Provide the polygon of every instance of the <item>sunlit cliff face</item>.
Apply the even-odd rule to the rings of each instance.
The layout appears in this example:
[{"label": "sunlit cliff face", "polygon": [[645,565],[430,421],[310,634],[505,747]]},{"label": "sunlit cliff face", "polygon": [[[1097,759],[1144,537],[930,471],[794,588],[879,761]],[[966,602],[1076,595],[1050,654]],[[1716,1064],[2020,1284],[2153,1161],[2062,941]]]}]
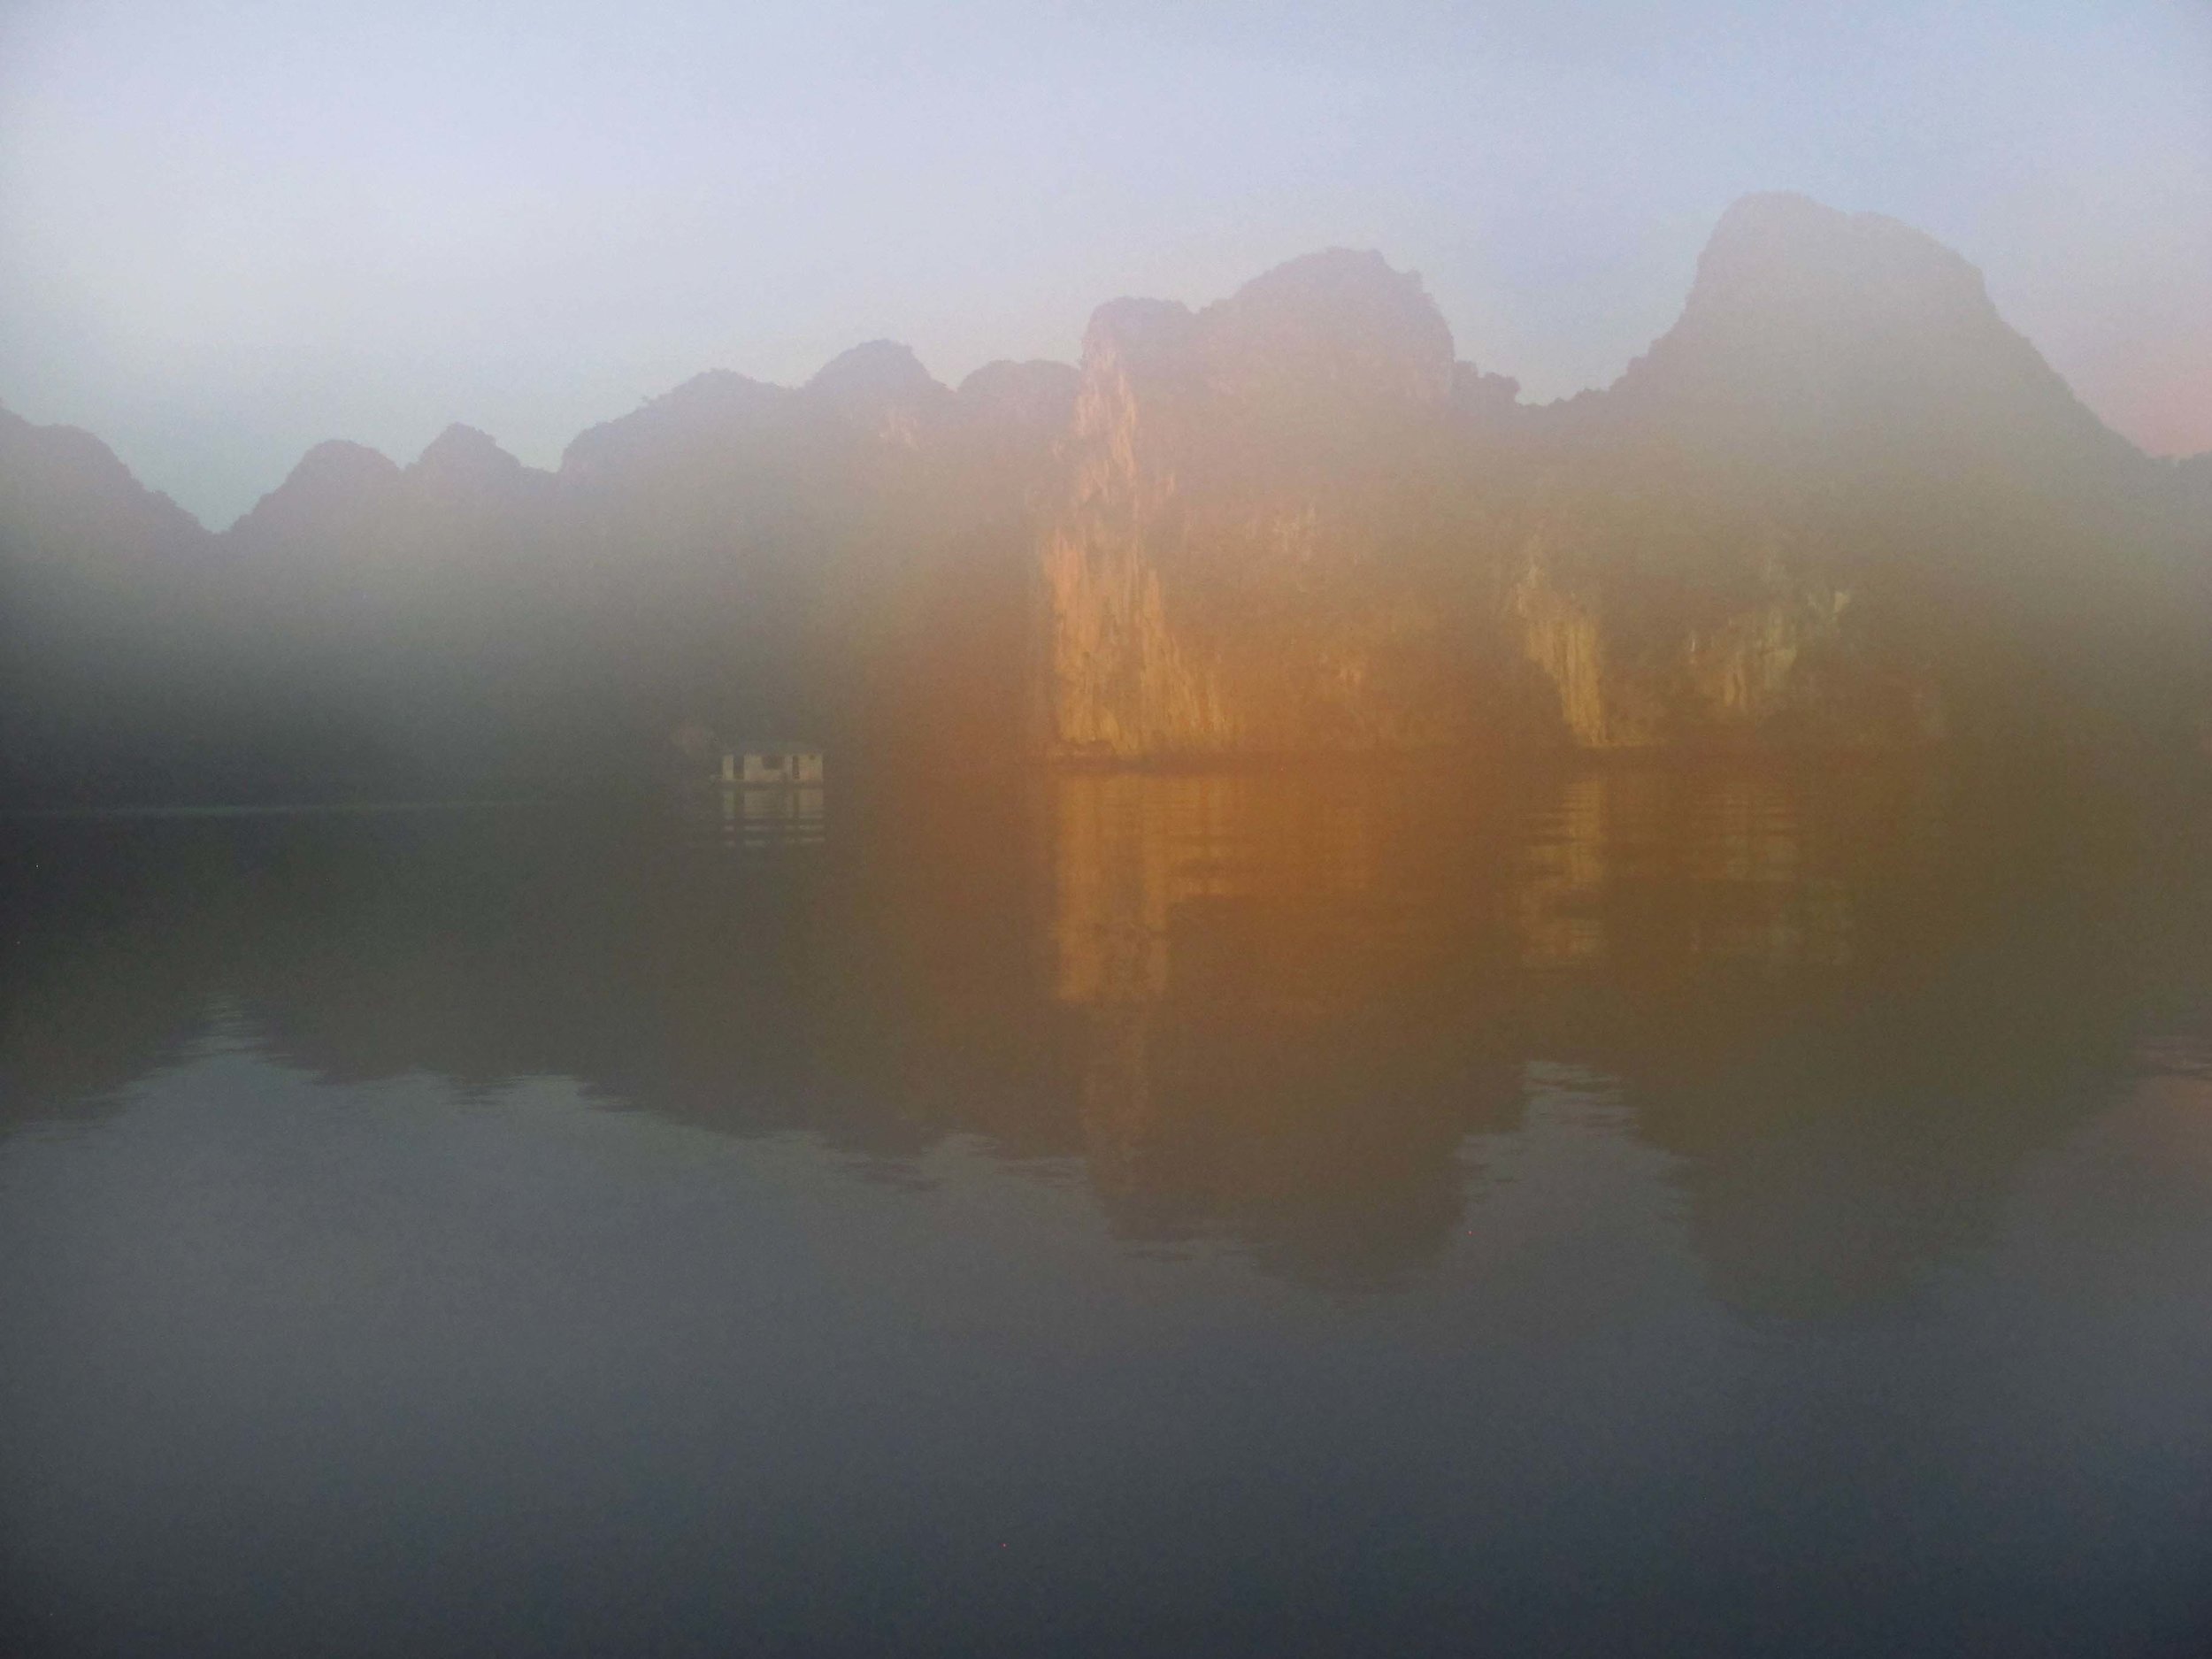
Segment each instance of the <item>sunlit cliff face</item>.
[{"label": "sunlit cliff face", "polygon": [[1679,321],[1610,389],[1544,406],[1464,361],[1419,281],[1367,252],[1294,260],[1210,307],[1117,300],[1096,313],[1081,366],[996,364],[948,388],[897,344],[857,347],[795,389],[713,372],[580,435],[549,474],[456,427],[404,468],[357,444],[324,443],[231,531],[209,536],[79,434],[0,421],[9,603],[0,778],[34,797],[315,796],[631,787],[657,771],[678,729],[808,731],[888,776],[1047,763],[1632,750],[2178,753],[2212,729],[2212,556],[2201,472],[2150,460],[2102,427],[1994,309],[1971,266],[1897,221],[1771,195],[1743,200],[1717,226]]},{"label": "sunlit cliff face", "polygon": [[1286,265],[1207,311],[1125,303],[1101,309],[1086,340],[1083,387],[1065,453],[1066,475],[1041,531],[1044,595],[1052,633],[1043,713],[1051,748],[1070,755],[1127,757],[1157,752],[1431,746],[1464,735],[1463,693],[1439,595],[1418,584],[1418,513],[1437,490],[1448,442],[1454,367],[1448,332],[1417,284],[1370,255],[1334,252]]},{"label": "sunlit cliff face", "polygon": [[2131,933],[2119,847],[2088,831],[2111,880],[2055,906],[2052,803],[1967,796],[1926,767],[1860,770],[1850,775],[1618,766],[1516,783],[1432,775],[1077,775],[1056,780],[1041,798],[1043,976],[1072,1025],[1066,1091],[1091,1186],[1137,1237],[1179,1238],[1227,1227],[1289,1271],[1330,1279],[1397,1275],[1479,1216],[1480,1197],[1459,1197],[1470,1148],[1525,1126],[1530,1102],[1559,1087],[1606,1102],[1674,1156],[1694,1230],[1718,1284],[1747,1311],[1778,1317],[1910,1296],[1933,1261],[1989,1225],[2017,1158],[2064,1125],[2082,1078],[2127,1067],[2127,972],[2094,994],[2068,961],[2068,937],[2093,950],[2145,945],[2144,971],[2166,972],[2178,935]]},{"label": "sunlit cliff face", "polygon": [[1995,310],[1970,265],[1901,223],[1771,195],[1740,202],[1717,227],[1679,322],[1609,390],[1542,409],[1515,403],[1510,386],[1451,362],[1450,336],[1417,282],[1369,255],[1334,253],[1286,265],[1206,311],[1118,302],[1094,319],[1064,479],[1039,531],[1049,652],[1038,695],[1048,752],[1093,758],[1369,749],[1801,746],[1905,749],[2006,726],[2005,704],[2041,675],[2062,701],[2110,694],[2078,680],[2081,659],[2180,650],[2154,594],[2187,567],[2198,542],[2180,481],[2104,429]]}]

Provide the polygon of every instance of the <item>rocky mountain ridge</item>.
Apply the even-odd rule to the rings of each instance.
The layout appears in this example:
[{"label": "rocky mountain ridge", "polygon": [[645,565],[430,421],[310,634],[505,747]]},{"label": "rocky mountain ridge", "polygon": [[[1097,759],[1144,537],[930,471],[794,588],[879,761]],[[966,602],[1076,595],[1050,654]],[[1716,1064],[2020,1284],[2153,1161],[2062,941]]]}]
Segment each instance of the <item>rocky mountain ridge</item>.
[{"label": "rocky mountain ridge", "polygon": [[1521,403],[1514,381],[1464,361],[1420,281],[1372,254],[1336,250],[1291,261],[1210,306],[1118,299],[1094,313],[1079,365],[996,363],[948,388],[895,342],[861,345],[796,388],[712,371],[574,439],[552,472],[524,466],[484,434],[451,426],[406,466],[357,444],[324,443],[228,531],[208,534],[88,435],[0,418],[0,626],[9,634],[0,760],[18,793],[182,788],[211,766],[229,787],[366,787],[365,778],[567,780],[650,769],[676,724],[813,731],[890,765],[1639,748],[1857,748],[2198,741],[2212,559],[2208,461],[2153,462],[2103,427],[1997,311],[1967,262],[1897,221],[1773,195],[1741,201],[1718,222],[1678,321],[1609,388],[1543,407]]},{"label": "rocky mountain ridge", "polygon": [[1776,195],[1739,202],[1717,227],[1679,321],[1610,388],[1539,410],[1464,363],[1419,285],[1367,254],[1299,260],[1201,313],[1120,301],[1094,319],[1064,483],[1041,535],[1052,649],[1039,722],[1048,753],[1129,759],[1212,752],[1525,746],[1555,741],[1586,749],[1814,744],[1887,749],[2004,733],[2029,703],[2072,707],[2123,688],[2087,681],[2141,647],[2177,668],[2185,640],[2159,631],[2177,597],[2194,627],[2211,539],[2161,469],[2101,425],[1991,305],[1978,273],[1947,250],[1896,221]]}]

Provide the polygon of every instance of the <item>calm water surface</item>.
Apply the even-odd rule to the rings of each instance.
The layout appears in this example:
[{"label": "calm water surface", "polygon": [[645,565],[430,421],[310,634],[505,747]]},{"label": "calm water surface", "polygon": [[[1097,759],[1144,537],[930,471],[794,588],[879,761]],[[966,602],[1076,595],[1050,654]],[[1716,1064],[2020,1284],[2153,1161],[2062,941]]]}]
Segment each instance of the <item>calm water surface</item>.
[{"label": "calm water surface", "polygon": [[0,825],[0,1632],[8,1652],[136,1655],[1119,1654],[2176,1655],[2212,1651],[2212,849],[2200,806],[2007,801],[1924,774],[1611,771],[1519,780],[1093,776],[921,802],[715,794],[630,819],[526,809]]}]

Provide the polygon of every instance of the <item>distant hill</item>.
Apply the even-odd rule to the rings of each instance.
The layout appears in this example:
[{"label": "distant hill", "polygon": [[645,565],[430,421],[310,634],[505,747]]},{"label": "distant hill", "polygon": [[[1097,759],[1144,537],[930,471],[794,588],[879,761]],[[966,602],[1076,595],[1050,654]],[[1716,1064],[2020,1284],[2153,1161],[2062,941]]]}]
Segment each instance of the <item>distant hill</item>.
[{"label": "distant hill", "polygon": [[1041,758],[1145,761],[1210,756],[1624,749],[2194,749],[2206,734],[2212,460],[2153,461],[2102,426],[1993,308],[1970,265],[1901,223],[1775,194],[1739,202],[1717,226],[1678,321],[1609,388],[1543,407],[1466,361],[1418,280],[1373,254],[1333,250],[1290,262],[1209,307],[1118,299],[1091,319],[1080,365],[997,363],[949,388],[893,342],[859,346],[795,389],[714,371],[578,436],[551,473],[525,467],[483,434],[455,426],[406,466],[352,443],[322,444],[234,526],[209,534],[84,433],[0,419],[0,783],[14,799],[194,798],[617,786],[664,771],[679,726],[808,733],[867,765],[936,771]]}]

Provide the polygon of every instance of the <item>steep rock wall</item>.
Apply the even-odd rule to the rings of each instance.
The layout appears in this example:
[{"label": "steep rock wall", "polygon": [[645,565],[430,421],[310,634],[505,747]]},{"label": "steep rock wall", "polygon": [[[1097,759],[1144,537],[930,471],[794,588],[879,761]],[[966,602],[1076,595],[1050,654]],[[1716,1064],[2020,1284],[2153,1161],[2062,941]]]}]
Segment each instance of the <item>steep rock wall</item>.
[{"label": "steep rock wall", "polygon": [[[1414,279],[1391,271],[1377,256],[1334,252],[1293,263],[1202,312],[1156,302],[1116,302],[1096,313],[1086,339],[1082,384],[1063,457],[1062,480],[1038,531],[1041,659],[1034,677],[1039,745],[1050,757],[1138,759],[1191,755],[1425,747],[1460,741],[1475,710],[1463,682],[1470,656],[1454,632],[1448,599],[1420,573],[1438,529],[1415,511],[1448,448],[1455,370],[1448,332]],[[1425,481],[1409,493],[1391,474],[1410,466]]]}]

